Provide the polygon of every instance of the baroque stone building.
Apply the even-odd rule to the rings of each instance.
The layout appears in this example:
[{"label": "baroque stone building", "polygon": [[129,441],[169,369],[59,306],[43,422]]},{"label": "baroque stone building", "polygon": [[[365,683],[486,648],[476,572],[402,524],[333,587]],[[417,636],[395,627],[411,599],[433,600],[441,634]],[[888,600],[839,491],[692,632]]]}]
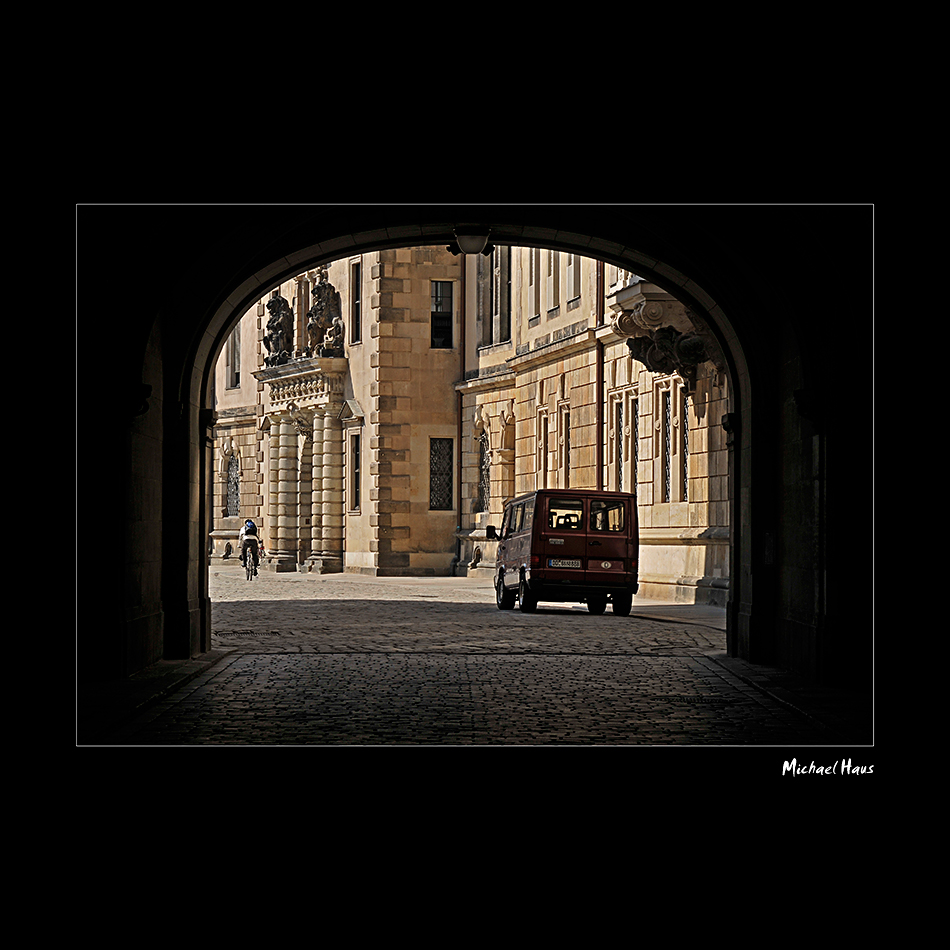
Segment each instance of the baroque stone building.
[{"label": "baroque stone building", "polygon": [[287,280],[245,313],[218,357],[214,383],[212,559],[236,556],[240,524],[252,517],[262,529],[268,570],[404,575],[493,572],[495,544],[486,538],[485,525],[499,525],[505,499],[541,487],[599,488],[636,492],[641,530],[640,592],[647,596],[725,605],[729,581],[728,452],[730,401],[724,363],[715,343],[672,295],[626,270],[578,255],[537,248],[498,246],[476,256],[437,246],[382,250],[340,259]]}]

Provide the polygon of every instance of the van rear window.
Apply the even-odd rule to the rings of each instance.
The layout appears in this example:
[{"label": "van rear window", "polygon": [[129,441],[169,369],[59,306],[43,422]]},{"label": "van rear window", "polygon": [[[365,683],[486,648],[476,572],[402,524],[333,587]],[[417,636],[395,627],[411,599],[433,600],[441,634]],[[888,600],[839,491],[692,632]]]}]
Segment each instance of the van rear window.
[{"label": "van rear window", "polygon": [[583,502],[579,500],[566,498],[560,499],[553,497],[549,500],[548,513],[548,527],[563,530],[578,530],[582,529]]},{"label": "van rear window", "polygon": [[625,503],[620,501],[591,500],[590,529],[601,531],[623,531],[625,527]]}]

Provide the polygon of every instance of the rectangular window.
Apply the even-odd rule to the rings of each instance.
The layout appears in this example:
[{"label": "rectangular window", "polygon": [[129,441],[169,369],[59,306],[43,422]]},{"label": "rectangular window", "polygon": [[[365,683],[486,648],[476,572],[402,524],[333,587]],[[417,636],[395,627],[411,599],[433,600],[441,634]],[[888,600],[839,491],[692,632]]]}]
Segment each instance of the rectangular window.
[{"label": "rectangular window", "polygon": [[671,501],[672,470],[672,412],[670,390],[664,390],[662,394],[663,459],[662,502],[667,503]]},{"label": "rectangular window", "polygon": [[537,488],[547,488],[548,456],[548,436],[549,432],[548,413],[546,409],[539,409],[537,416],[537,442],[536,446],[537,452],[536,468],[537,476]]},{"label": "rectangular window", "polygon": [[453,283],[449,281],[431,281],[431,348],[453,349]]},{"label": "rectangular window", "polygon": [[494,325],[492,309],[493,289],[491,264],[483,255],[479,255],[477,260],[476,271],[477,301],[477,320],[480,328],[479,341],[479,346],[491,346],[494,341]]},{"label": "rectangular window", "polygon": [[570,488],[571,464],[571,430],[570,411],[568,410],[563,415],[564,428],[563,431],[564,461],[564,488]]},{"label": "rectangular window", "polygon": [[611,452],[607,463],[613,467],[608,481],[618,491],[623,491],[635,494],[637,490],[638,464],[638,401],[636,391],[632,388],[614,393],[610,396],[613,414],[611,440]]},{"label": "rectangular window", "polygon": [[492,310],[493,324],[497,324],[497,341],[502,342],[508,342],[511,338],[511,251],[510,247],[498,247],[492,253]]},{"label": "rectangular window", "polygon": [[360,510],[361,504],[360,488],[361,482],[361,437],[359,433],[353,433],[350,438],[349,493],[349,510],[354,511]]},{"label": "rectangular window", "polygon": [[624,491],[624,468],[625,464],[624,441],[624,415],[623,417],[624,404],[622,399],[616,400],[616,421],[615,428],[616,460],[616,486],[618,491]]},{"label": "rectangular window", "polygon": [[547,300],[546,305],[549,313],[559,308],[560,272],[560,253],[557,251],[547,251]]},{"label": "rectangular window", "polygon": [[454,440],[450,438],[430,438],[430,510],[451,510],[453,499],[453,472]]},{"label": "rectangular window", "polygon": [[627,490],[633,494],[637,494],[638,488],[639,444],[639,400],[633,399],[630,405],[630,449],[629,453],[630,459],[630,484]]},{"label": "rectangular window", "polygon": [[682,449],[681,457],[682,501],[688,501],[689,493],[689,475],[688,471],[689,451],[689,431],[688,420],[689,398],[685,388],[681,388],[681,413]]},{"label": "rectangular window", "polygon": [[352,262],[350,270],[350,343],[360,343],[362,328],[361,321],[361,262]]},{"label": "rectangular window", "polygon": [[676,504],[688,502],[690,493],[689,474],[690,435],[689,430],[689,394],[681,381],[672,376],[655,380],[653,399],[655,414],[650,426],[655,429],[653,459],[653,479],[657,489],[655,501],[659,503]]},{"label": "rectangular window", "polygon": [[558,465],[560,488],[571,488],[571,433],[570,408],[568,404],[563,404],[559,407],[558,418]]},{"label": "rectangular window", "polygon": [[567,255],[567,284],[569,301],[577,300],[581,294],[581,256],[574,254]]},{"label": "rectangular window", "polygon": [[240,388],[241,352],[241,326],[239,322],[228,338],[226,344],[226,389]]},{"label": "rectangular window", "polygon": [[540,249],[531,249],[529,253],[530,268],[529,273],[530,299],[530,312],[529,317],[540,317],[541,307],[541,295],[540,290],[541,280]]}]

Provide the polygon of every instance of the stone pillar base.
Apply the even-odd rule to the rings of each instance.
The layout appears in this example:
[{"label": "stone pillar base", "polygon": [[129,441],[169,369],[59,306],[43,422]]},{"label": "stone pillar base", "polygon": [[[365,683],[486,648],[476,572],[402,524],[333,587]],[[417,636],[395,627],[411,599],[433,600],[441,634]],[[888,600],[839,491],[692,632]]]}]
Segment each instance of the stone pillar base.
[{"label": "stone pillar base", "polygon": [[491,580],[495,577],[495,562],[490,562],[480,561],[477,566],[471,566],[463,562],[457,567],[455,576],[483,578]]},{"label": "stone pillar base", "polygon": [[309,558],[299,566],[300,571],[311,573],[315,575],[343,572],[343,560],[341,557],[325,556],[314,556]]},{"label": "stone pillar base", "polygon": [[282,558],[268,557],[261,563],[260,568],[267,571],[278,573],[296,571],[297,567],[296,561],[292,558]]}]

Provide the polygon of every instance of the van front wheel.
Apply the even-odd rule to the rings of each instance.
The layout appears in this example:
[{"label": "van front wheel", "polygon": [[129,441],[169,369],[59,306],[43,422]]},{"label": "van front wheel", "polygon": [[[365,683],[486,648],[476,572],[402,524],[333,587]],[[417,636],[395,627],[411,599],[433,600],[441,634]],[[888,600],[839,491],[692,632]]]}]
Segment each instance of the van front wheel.
[{"label": "van front wheel", "polygon": [[509,590],[504,587],[503,579],[500,574],[496,579],[495,587],[496,597],[496,604],[499,610],[508,610],[514,607],[516,597],[516,593],[515,589]]}]

